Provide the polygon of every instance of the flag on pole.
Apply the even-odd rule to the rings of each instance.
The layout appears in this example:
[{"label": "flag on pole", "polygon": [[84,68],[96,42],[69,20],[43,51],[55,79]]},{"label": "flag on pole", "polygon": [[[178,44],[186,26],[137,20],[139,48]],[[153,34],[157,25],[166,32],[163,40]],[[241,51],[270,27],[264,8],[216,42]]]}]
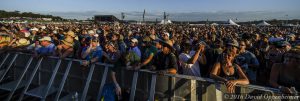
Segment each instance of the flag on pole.
[{"label": "flag on pole", "polygon": [[164,12],[164,20],[166,20],[167,19],[166,12]]},{"label": "flag on pole", "polygon": [[145,20],[144,21],[145,16],[145,12],[146,13],[144,8],[143,17],[143,23]]},{"label": "flag on pole", "polygon": [[121,15],[122,20],[124,20],[125,16],[124,12],[122,12]]}]

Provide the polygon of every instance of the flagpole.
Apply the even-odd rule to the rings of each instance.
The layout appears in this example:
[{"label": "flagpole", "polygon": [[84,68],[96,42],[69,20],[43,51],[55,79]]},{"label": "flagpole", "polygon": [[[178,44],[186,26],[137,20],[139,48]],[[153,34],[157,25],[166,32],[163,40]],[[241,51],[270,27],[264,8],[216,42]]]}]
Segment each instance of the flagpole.
[{"label": "flagpole", "polygon": [[145,10],[144,8],[143,17],[143,23],[145,23],[145,18],[144,20],[145,16]]}]

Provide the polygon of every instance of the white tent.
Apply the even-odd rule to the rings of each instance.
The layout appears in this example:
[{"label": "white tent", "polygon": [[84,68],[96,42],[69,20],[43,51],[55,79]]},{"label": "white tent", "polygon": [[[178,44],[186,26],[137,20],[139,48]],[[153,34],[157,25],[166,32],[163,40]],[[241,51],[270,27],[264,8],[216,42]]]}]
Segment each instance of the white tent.
[{"label": "white tent", "polygon": [[260,22],[262,23],[257,24],[257,26],[270,26],[272,24],[270,24],[265,21]]},{"label": "white tent", "polygon": [[227,24],[228,25],[232,25],[241,26],[239,25],[230,19],[228,19]]},{"label": "white tent", "polygon": [[285,24],[282,26],[296,26],[298,25],[290,24]]},{"label": "white tent", "polygon": [[159,23],[162,24],[171,24],[172,23],[171,20],[163,20]]},{"label": "white tent", "polygon": [[212,23],[211,25],[216,25],[214,26],[220,25],[216,23]]}]

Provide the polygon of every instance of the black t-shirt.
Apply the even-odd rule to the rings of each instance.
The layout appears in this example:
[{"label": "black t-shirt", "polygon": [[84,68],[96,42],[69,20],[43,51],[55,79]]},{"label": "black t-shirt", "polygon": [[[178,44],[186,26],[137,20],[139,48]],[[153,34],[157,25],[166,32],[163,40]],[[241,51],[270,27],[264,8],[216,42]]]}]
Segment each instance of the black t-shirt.
[{"label": "black t-shirt", "polygon": [[156,67],[156,70],[164,70],[174,68],[174,69],[178,70],[177,58],[176,57],[174,53],[167,54],[163,54],[163,52],[158,52],[154,57],[153,61],[153,65]]}]

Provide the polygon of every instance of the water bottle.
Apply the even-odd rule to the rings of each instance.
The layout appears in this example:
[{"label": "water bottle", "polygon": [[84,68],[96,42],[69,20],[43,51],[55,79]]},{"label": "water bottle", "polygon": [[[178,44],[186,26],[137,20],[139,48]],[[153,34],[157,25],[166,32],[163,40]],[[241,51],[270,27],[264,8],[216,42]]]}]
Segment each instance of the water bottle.
[{"label": "water bottle", "polygon": [[76,92],[72,97],[72,101],[78,101],[78,93]]},{"label": "water bottle", "polygon": [[78,101],[78,93],[76,92],[74,96],[75,96],[75,101]]}]

